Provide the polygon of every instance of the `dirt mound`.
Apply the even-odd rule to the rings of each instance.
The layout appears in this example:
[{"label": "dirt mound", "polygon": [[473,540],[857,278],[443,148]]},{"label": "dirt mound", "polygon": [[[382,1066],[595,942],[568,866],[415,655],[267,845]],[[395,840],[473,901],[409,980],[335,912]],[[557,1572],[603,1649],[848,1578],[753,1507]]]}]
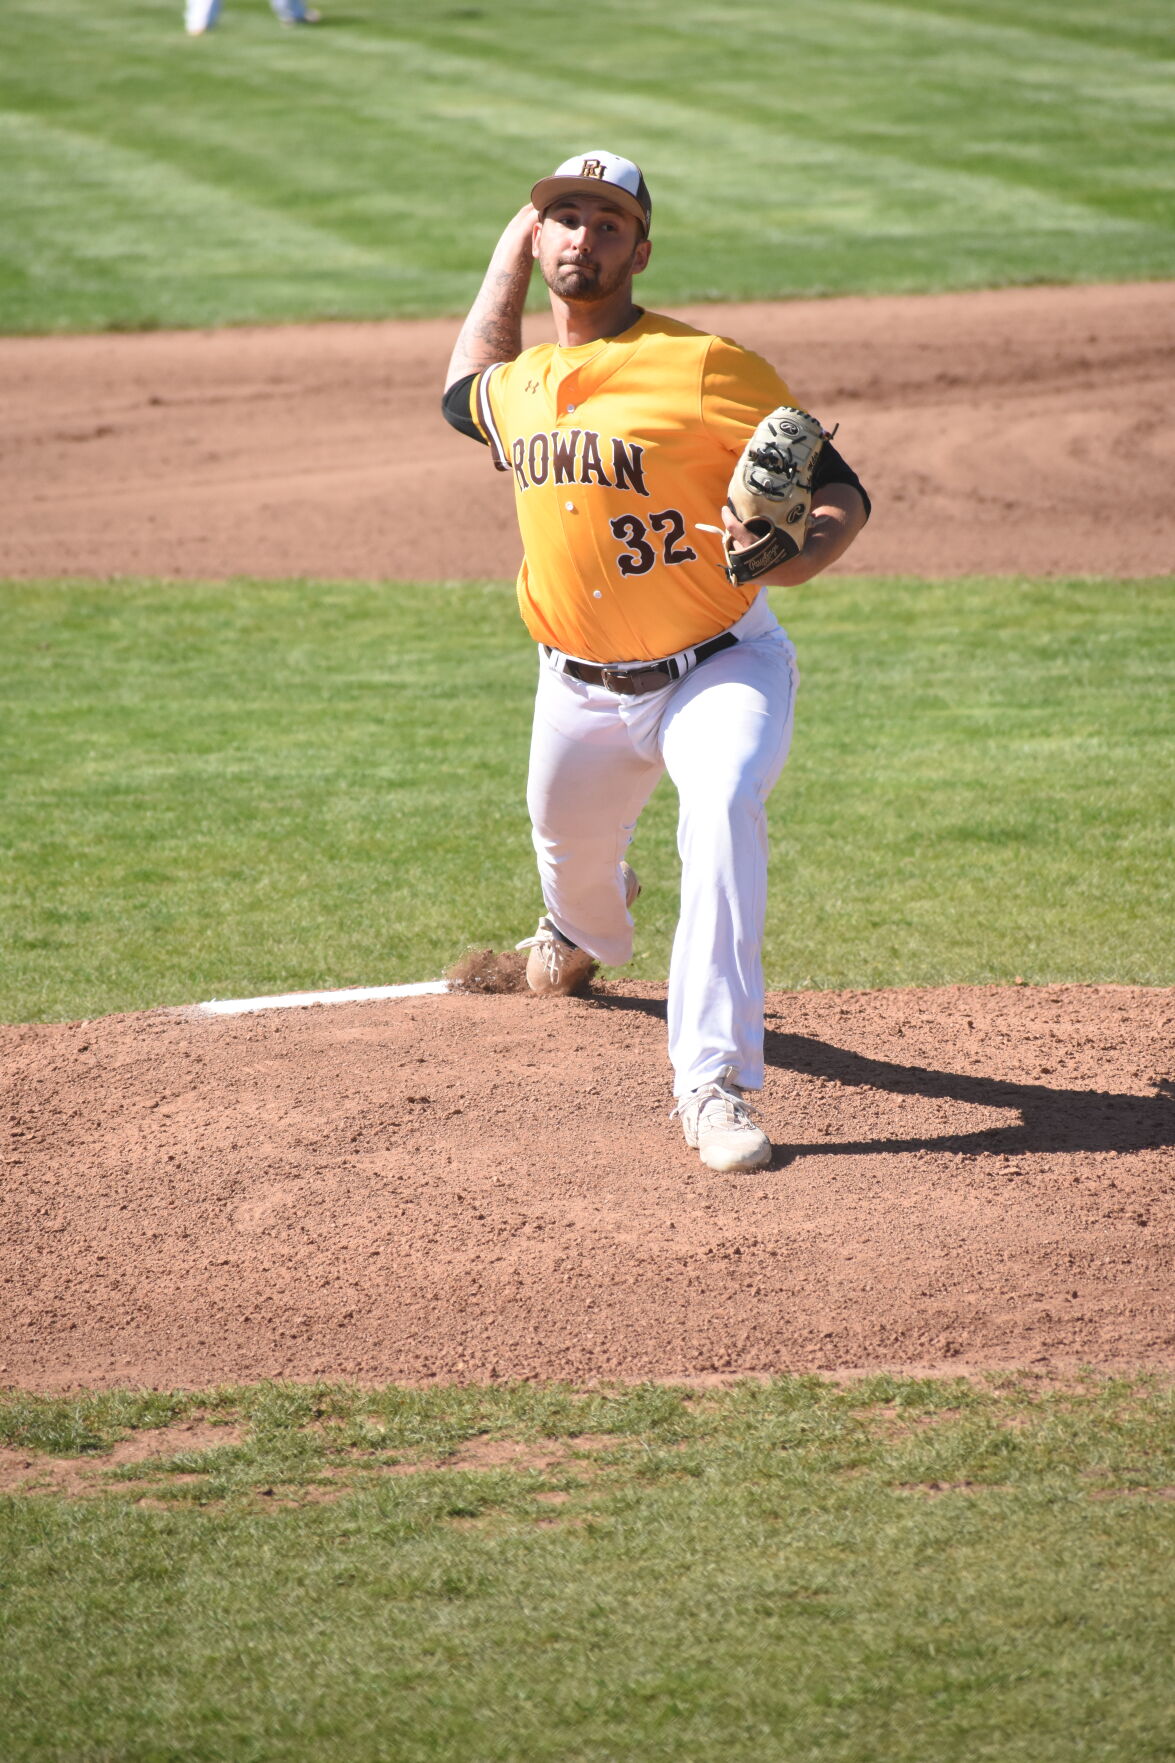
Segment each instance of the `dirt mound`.
[{"label": "dirt mound", "polygon": [[190,1386],[263,1376],[422,1379],[697,1377],[784,1369],[1175,1366],[1175,1085],[1170,1081],[1175,992],[1100,986],[772,995],[762,1116],[777,1151],[770,1169],[732,1178],[704,1171],[669,1119],[663,991],[610,983],[582,1001],[452,995],[211,1019],[163,1011],[78,1024],[0,1028],[6,1201],[0,1233],[0,1382],[49,1389],[81,1384]]},{"label": "dirt mound", "polygon": [[[519,549],[509,482],[440,419],[439,392],[456,320],[122,336],[0,339],[0,470],[5,516],[0,542],[0,576],[147,574],[177,577],[472,578],[513,576]],[[796,395],[841,428],[839,441],[875,497],[875,517],[845,563],[853,571],[938,576],[972,573],[1155,575],[1175,570],[1175,512],[1169,490],[1175,470],[1175,353],[1171,348],[1171,283],[692,308],[681,315],[755,347],[779,365]],[[546,319],[529,320],[530,340],[548,334]]]}]

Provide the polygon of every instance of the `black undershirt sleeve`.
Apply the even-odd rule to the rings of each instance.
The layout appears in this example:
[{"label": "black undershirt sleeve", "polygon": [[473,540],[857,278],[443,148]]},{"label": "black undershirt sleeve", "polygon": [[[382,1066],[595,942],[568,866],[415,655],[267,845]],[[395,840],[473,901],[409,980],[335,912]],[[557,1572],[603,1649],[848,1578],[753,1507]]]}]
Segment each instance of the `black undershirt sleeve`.
[{"label": "black undershirt sleeve", "polygon": [[832,484],[846,484],[856,488],[864,502],[866,521],[871,514],[871,502],[868,494],[853,468],[845,461],[831,442],[826,441],[820,453],[813,477],[813,491],[820,490]]},{"label": "black undershirt sleeve", "polygon": [[[472,416],[471,391],[477,373],[472,373],[456,381],[446,389],[441,403],[445,420],[460,433],[483,444],[488,444]],[[867,520],[871,512],[870,498],[856,473],[830,442],[825,442],[818,460],[813,479],[813,490],[820,490],[831,484],[847,484],[855,488],[863,499]]]},{"label": "black undershirt sleeve", "polygon": [[471,391],[477,373],[470,373],[452,384],[445,391],[442,402],[442,410],[445,420],[458,431],[470,438],[487,445],[488,441],[478,428],[472,414],[471,401]]}]

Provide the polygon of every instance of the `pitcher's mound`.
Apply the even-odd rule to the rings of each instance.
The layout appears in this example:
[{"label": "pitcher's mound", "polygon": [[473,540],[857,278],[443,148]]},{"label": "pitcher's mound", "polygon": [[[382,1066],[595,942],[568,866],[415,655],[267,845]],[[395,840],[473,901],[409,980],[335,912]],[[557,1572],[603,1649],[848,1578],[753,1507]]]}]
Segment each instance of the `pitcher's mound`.
[{"label": "pitcher's mound", "polygon": [[189,1385],[277,1376],[302,1379],[670,1378],[800,1369],[1175,1366],[1173,992],[1108,986],[781,994],[770,997],[762,1119],[777,1149],[771,1168],[737,1177],[706,1172],[671,1122],[662,989],[607,984],[585,999],[537,1001],[526,995],[454,995],[213,1019],[163,1011],[80,1024],[0,1028],[0,1058],[10,1082],[0,1382],[49,1389],[78,1384]]}]

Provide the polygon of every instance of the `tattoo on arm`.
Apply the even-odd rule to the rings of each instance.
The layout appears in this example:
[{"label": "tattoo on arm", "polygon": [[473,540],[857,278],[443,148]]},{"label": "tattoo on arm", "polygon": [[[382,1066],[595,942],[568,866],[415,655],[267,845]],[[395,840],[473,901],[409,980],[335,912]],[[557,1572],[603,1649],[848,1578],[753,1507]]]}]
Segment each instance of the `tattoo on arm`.
[{"label": "tattoo on arm", "polygon": [[515,359],[522,351],[522,315],[533,267],[528,216],[534,213],[527,207],[510,223],[494,251],[480,289],[459,335],[449,365],[446,386],[469,373],[481,371],[495,362]]},{"label": "tattoo on arm", "polygon": [[479,365],[486,366],[495,361],[513,359],[522,351],[521,316],[530,280],[530,267],[528,263],[499,274],[483,310],[480,298],[471,312],[469,321],[473,326],[472,342],[476,341],[486,351],[485,358]]}]

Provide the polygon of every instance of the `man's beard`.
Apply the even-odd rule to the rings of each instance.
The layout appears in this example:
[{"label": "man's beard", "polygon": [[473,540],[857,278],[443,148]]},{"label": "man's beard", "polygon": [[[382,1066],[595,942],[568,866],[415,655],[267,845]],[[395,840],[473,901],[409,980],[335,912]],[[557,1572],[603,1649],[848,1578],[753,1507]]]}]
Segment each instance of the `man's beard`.
[{"label": "man's beard", "polygon": [[544,280],[552,293],[570,304],[593,304],[608,298],[622,288],[632,274],[633,262],[631,257],[627,262],[616,266],[610,271],[604,271],[597,262],[592,261],[585,264],[556,262],[548,271],[547,266],[540,265]]}]

